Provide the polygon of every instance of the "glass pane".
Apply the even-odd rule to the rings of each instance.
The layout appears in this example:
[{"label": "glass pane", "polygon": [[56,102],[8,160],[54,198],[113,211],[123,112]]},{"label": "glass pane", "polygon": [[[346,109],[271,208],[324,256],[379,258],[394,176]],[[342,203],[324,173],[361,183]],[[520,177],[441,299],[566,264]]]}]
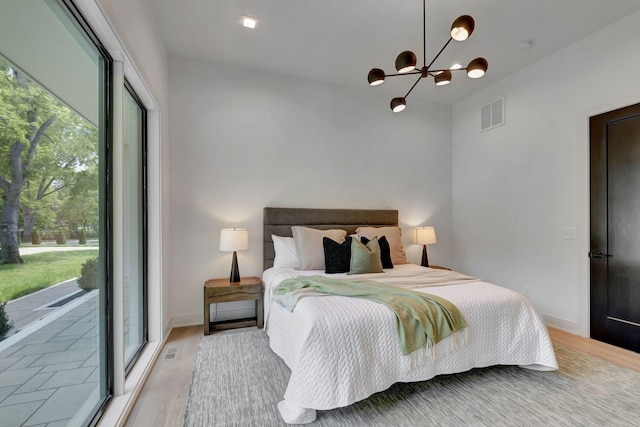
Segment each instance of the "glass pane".
[{"label": "glass pane", "polygon": [[84,425],[90,422],[110,393],[107,344],[107,291],[105,277],[107,259],[106,214],[105,97],[104,86],[106,62],[63,6],[53,1],[0,1],[0,301],[6,302],[0,310],[0,425]]},{"label": "glass pane", "polygon": [[144,165],[143,161],[144,137],[144,111],[131,92],[126,90],[124,100],[124,135],[123,139],[124,173],[124,210],[125,214],[124,229],[125,240],[124,245],[124,324],[125,364],[129,367],[146,341],[145,330],[145,281],[143,267],[145,263],[144,201],[146,197],[143,186],[144,180]]}]

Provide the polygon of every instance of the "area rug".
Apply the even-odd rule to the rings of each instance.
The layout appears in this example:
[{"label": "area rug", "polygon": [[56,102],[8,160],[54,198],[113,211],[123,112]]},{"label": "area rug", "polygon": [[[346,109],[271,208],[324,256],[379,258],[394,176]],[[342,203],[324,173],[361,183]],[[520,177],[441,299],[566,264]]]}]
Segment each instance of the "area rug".
[{"label": "area rug", "polygon": [[[414,383],[399,383],[386,390],[348,407],[318,412],[316,421],[311,426],[585,426],[638,426],[640,422],[640,374],[561,346],[554,346],[561,370],[553,372],[541,372],[506,366],[477,369],[464,373],[439,376],[429,381]],[[186,427],[237,426],[284,426],[276,406],[284,394],[290,373],[283,361],[269,349],[267,333],[255,331],[206,336],[200,340],[195,359],[184,423]]]}]

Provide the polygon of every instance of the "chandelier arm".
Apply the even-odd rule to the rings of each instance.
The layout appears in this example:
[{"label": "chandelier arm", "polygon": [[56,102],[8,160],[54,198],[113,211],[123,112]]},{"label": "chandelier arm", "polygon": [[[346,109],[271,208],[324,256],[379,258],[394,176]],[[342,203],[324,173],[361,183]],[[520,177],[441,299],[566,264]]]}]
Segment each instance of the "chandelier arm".
[{"label": "chandelier arm", "polygon": [[440,55],[445,49],[453,39],[451,36],[449,39],[441,49],[428,66],[427,68],[430,68]]},{"label": "chandelier arm", "polygon": [[409,75],[422,74],[422,71],[420,70],[417,70],[413,71],[404,73],[388,74],[385,75],[385,77],[389,77],[400,76]]},{"label": "chandelier arm", "polygon": [[404,97],[406,99],[411,92],[422,78],[422,76],[420,76],[418,80],[417,80],[406,94]]},{"label": "chandelier arm", "polygon": [[434,76],[435,73],[439,73],[445,71],[452,71],[450,72],[459,71],[465,71],[467,70],[466,66],[465,68],[459,68],[453,69],[449,68],[439,69],[429,69],[429,74],[433,76]]}]

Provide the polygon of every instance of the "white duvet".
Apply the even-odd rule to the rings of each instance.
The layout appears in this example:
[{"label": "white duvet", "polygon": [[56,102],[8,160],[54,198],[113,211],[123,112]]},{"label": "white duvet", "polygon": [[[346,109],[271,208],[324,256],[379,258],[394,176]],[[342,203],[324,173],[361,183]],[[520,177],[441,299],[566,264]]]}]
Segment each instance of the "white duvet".
[{"label": "white duvet", "polygon": [[[513,365],[542,370],[554,370],[558,368],[552,345],[543,321],[529,301],[517,292],[481,281],[454,285],[419,287],[413,289],[445,298],[458,307],[467,322],[466,344],[450,351],[444,351],[451,347],[448,338],[436,345],[434,354],[423,348],[405,356],[401,354],[396,333],[395,314],[384,305],[365,300],[338,296],[302,298],[292,312],[272,301],[273,290],[282,280],[299,276],[323,274],[323,271],[301,271],[288,268],[270,268],[263,273],[265,288],[265,329],[269,336],[271,349],[282,358],[292,371],[284,397],[278,408],[287,423],[307,423],[315,420],[315,410],[326,410],[349,405],[387,388],[397,382],[427,381],[437,375],[461,372],[477,367],[496,365]],[[425,268],[408,263],[377,274],[358,275],[357,279],[371,279],[390,284],[397,280],[405,280],[410,273],[424,274]],[[329,277],[355,277],[335,273]]]}]

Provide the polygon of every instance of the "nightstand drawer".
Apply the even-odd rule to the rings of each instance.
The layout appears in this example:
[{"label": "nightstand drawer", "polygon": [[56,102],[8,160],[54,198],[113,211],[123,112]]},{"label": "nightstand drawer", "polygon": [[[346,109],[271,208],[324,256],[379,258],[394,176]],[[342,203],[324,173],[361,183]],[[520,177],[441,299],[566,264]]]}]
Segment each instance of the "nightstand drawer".
[{"label": "nightstand drawer", "polygon": [[244,292],[241,290],[233,290],[219,289],[212,293],[210,288],[208,291],[207,289],[206,300],[210,303],[217,303],[230,302],[250,300],[256,300],[261,298],[261,291],[250,291]]},{"label": "nightstand drawer", "polygon": [[205,288],[205,297],[210,303],[227,302],[252,300],[260,298],[262,293],[261,290],[261,285],[252,285],[236,286],[233,285],[222,288]]}]

